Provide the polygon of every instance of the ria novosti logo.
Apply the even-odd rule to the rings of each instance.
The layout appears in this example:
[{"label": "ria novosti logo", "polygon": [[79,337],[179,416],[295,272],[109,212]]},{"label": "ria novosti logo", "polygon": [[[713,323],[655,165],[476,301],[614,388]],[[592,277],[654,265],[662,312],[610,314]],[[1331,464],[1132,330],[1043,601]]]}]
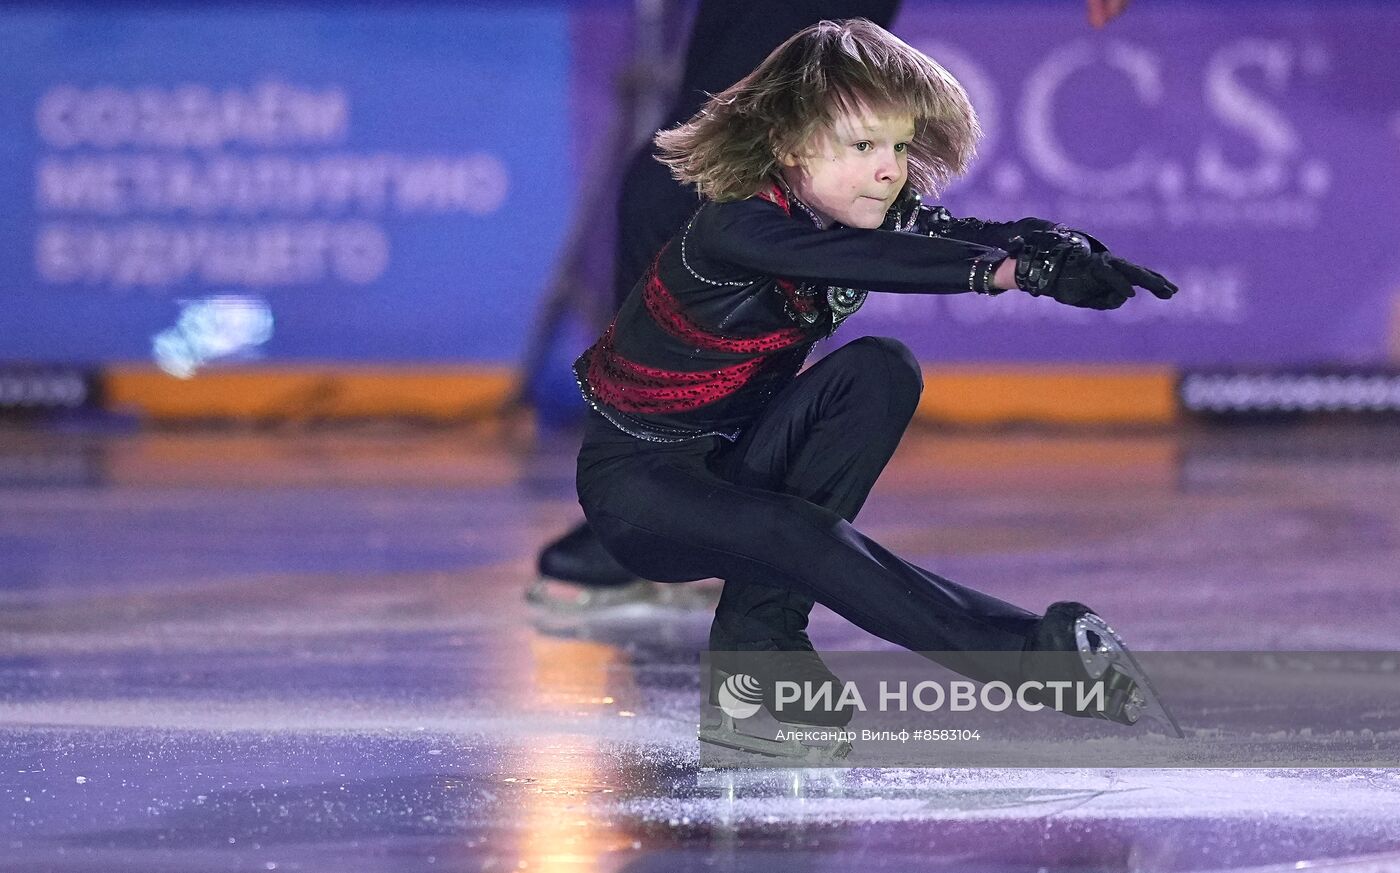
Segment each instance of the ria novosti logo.
[{"label": "ria novosti logo", "polygon": [[[954,680],[946,685],[934,680],[920,681],[911,687],[908,681],[879,680],[876,712],[906,712],[911,707],[924,712],[966,712],[980,709],[1000,713],[1014,706],[1030,713],[1049,708],[1062,711],[1071,706],[1077,711],[1103,711],[1107,709],[1107,684],[1102,678],[1087,681],[1061,680],[1042,681],[1028,680],[1014,686],[999,680],[981,684],[968,680]],[[843,683],[778,680],[773,685],[773,711],[776,717],[790,706],[803,711],[849,709],[861,712],[871,711],[860,686],[852,680]],[[763,703],[762,685],[749,674],[736,673],[728,675],[714,695],[720,710],[739,720],[754,715]]]},{"label": "ria novosti logo", "polygon": [[716,695],[718,705],[723,712],[733,718],[738,719],[748,718],[757,712],[762,703],[761,687],[758,681],[748,674],[738,673],[727,676]]}]

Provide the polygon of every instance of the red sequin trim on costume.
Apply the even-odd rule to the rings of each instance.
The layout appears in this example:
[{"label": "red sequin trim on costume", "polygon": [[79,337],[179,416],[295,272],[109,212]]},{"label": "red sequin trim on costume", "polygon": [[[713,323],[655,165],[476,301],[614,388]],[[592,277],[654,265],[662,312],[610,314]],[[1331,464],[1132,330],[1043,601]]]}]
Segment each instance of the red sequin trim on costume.
[{"label": "red sequin trim on costume", "polygon": [[714,402],[738,391],[768,360],[760,356],[728,367],[706,371],[672,371],[647,366],[622,358],[613,347],[614,323],[588,353],[588,384],[597,399],[622,412],[635,413],[671,413],[689,411]]},{"label": "red sequin trim on costume", "polygon": [[750,338],[730,338],[706,331],[686,316],[679,301],[665,286],[654,263],[644,290],[644,302],[653,319],[669,334],[694,347],[711,351],[752,354],[770,353],[794,346],[804,341],[807,334],[800,328],[787,328]]},{"label": "red sequin trim on costume", "polygon": [[791,215],[791,205],[782,189],[775,183],[771,183],[768,187],[759,192],[758,196],[763,199],[778,205],[786,214]]},{"label": "red sequin trim on costume", "polygon": [[[659,256],[649,271],[642,298],[648,313],[665,332],[695,348],[756,356],[726,367],[700,371],[672,371],[645,365],[623,358],[613,346],[616,321],[612,324],[587,354],[587,385],[595,399],[623,413],[662,414],[685,412],[707,405],[736,393],[773,359],[766,356],[810,341],[806,331],[799,327],[787,328],[751,338],[729,338],[707,331],[688,317],[679,301],[659,278]],[[779,277],[776,282],[793,312],[806,313],[817,310],[816,300],[801,294],[801,284]],[[780,187],[774,183],[758,195],[791,214],[790,203]]]},{"label": "red sequin trim on costume", "polygon": [[804,314],[817,312],[818,308],[813,297],[805,296],[800,293],[801,286],[788,279],[777,278],[776,283],[793,313]]},{"label": "red sequin trim on costume", "polygon": [[[791,311],[795,314],[808,314],[816,312],[818,308],[813,298],[799,294],[801,285],[788,279],[776,278],[776,284],[782,293]],[[759,192],[758,197],[779,206],[790,217],[792,213],[790,202],[780,186],[771,182],[768,187]]]}]

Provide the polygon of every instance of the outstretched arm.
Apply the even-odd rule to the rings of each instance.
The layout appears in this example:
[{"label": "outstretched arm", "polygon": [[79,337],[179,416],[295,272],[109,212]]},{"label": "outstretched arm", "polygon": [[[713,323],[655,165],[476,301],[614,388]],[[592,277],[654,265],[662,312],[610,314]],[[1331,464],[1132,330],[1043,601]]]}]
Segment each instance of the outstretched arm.
[{"label": "outstretched arm", "polygon": [[1161,297],[1171,297],[1176,287],[1160,276],[1100,250],[1092,250],[1087,237],[1062,230],[1034,230],[1010,239],[1007,249],[944,236],[835,227],[826,231],[788,217],[780,208],[764,200],[752,199],[702,206],[679,241],[687,269],[713,282],[750,280],[764,275],[867,290],[922,293],[989,293],[1014,288],[1076,306],[1099,309],[1116,308],[1132,296],[1134,283]]},{"label": "outstretched arm", "polygon": [[1133,286],[1141,286],[1163,300],[1175,295],[1177,288],[1161,275],[1111,254],[1103,243],[1087,233],[1037,218],[1026,218],[1013,222],[986,222],[973,218],[956,219],[942,206],[922,206],[918,193],[907,188],[887,223],[887,227],[921,235],[974,242],[1004,249],[1017,255],[999,266],[992,281],[996,289],[1020,288],[1036,295],[1045,294],[1067,304],[1097,308],[1115,308],[1134,295]]},{"label": "outstretched arm", "polygon": [[912,232],[924,235],[972,242],[981,245],[1006,249],[1017,238],[1038,230],[1050,230],[1057,227],[1056,223],[1043,219],[1030,217],[1011,222],[987,222],[973,218],[955,218],[942,206],[931,207],[919,205],[911,223],[907,218],[901,226]]},{"label": "outstretched arm", "polygon": [[952,293],[993,290],[990,281],[994,267],[1008,256],[1005,250],[968,241],[913,234],[838,227],[826,230],[788,217],[778,206],[758,198],[704,205],[680,240],[688,266],[710,279],[734,280],[766,275],[837,286],[884,291],[926,293]]}]

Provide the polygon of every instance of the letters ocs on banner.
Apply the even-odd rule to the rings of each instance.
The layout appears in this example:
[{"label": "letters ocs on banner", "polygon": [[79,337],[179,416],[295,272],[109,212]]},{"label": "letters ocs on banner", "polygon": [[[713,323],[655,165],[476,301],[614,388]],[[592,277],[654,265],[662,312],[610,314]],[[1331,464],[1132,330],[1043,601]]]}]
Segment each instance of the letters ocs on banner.
[{"label": "letters ocs on banner", "polygon": [[[999,70],[994,75],[982,60],[956,47],[932,40],[917,45],[945,63],[967,88],[988,135],[963,192],[985,189],[1004,197],[1041,192],[1100,200],[1100,213],[1124,214],[1111,204],[1156,195],[1160,203],[1208,203],[1226,222],[1264,220],[1308,227],[1317,210],[1302,208],[1325,195],[1331,184],[1331,167],[1323,157],[1307,153],[1302,124],[1289,113],[1298,89],[1328,72],[1330,61],[1327,49],[1295,40],[1246,37],[1213,48],[1198,69],[1170,69],[1162,52],[1118,39],[1101,44],[1081,40],[1054,47],[1029,69],[1023,81],[1010,83]],[[1130,144],[1131,153],[1110,166],[1093,166],[1075,157],[1074,145],[1056,130],[1055,119],[1080,100],[1101,99],[1074,87],[1086,75],[1121,80],[1133,97],[1122,105],[1123,126],[1111,132],[1115,140]],[[1168,106],[1169,89],[1204,115],[1192,136],[1170,140],[1137,133],[1143,126],[1137,122]],[[1168,209],[1144,217],[1176,224],[1199,218],[1195,210]]]},{"label": "letters ocs on banner", "polygon": [[[1201,61],[1187,66],[1173,53],[1122,39],[1070,41],[1052,46],[1016,79],[978,54],[936,39],[915,40],[915,45],[946,65],[966,88],[986,131],[977,162],[951,195],[955,213],[1002,219],[1037,214],[1093,230],[1116,244],[1135,245],[1149,240],[1170,252],[1192,251],[1191,241],[1206,233],[1314,232],[1323,221],[1324,202],[1334,183],[1328,156],[1308,149],[1309,119],[1298,96],[1331,70],[1328,50],[1305,39],[1243,36],[1207,48]],[[1102,315],[1009,294],[991,301],[886,294],[867,307],[873,316],[898,320],[931,318],[938,312],[960,325],[1003,323],[1126,324],[1152,322],[1234,325],[1248,321],[1250,288],[1259,281],[1254,263],[1241,259],[1222,263],[1155,261],[1182,289],[1169,306],[1136,305]],[[1060,122],[1087,101],[1104,99],[1099,89],[1084,89],[1085,81],[1111,82],[1120,125],[1109,132],[1115,143],[1113,161],[1088,161]],[[1187,106],[1191,123],[1170,128],[1187,134],[1164,138],[1149,120]]]}]

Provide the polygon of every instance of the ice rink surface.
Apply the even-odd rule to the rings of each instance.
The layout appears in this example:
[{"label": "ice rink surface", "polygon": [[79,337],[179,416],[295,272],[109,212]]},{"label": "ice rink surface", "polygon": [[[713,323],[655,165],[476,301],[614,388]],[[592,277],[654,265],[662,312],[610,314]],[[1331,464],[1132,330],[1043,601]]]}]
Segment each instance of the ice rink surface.
[{"label": "ice rink surface", "polygon": [[[569,440],[537,442],[505,430],[370,426],[322,431],[0,432],[0,871],[690,871],[1027,871],[1400,870],[1400,770],[700,769],[695,734],[705,614],[670,607],[599,622],[544,621],[522,602],[538,545],[576,521]],[[1113,433],[910,433],[856,525],[908,559],[1033,610],[1062,598],[1089,601],[1139,649],[1400,650],[1400,442],[1395,429],[1315,426]],[[871,650],[885,646],[819,608],[811,634],[820,650]]]}]

